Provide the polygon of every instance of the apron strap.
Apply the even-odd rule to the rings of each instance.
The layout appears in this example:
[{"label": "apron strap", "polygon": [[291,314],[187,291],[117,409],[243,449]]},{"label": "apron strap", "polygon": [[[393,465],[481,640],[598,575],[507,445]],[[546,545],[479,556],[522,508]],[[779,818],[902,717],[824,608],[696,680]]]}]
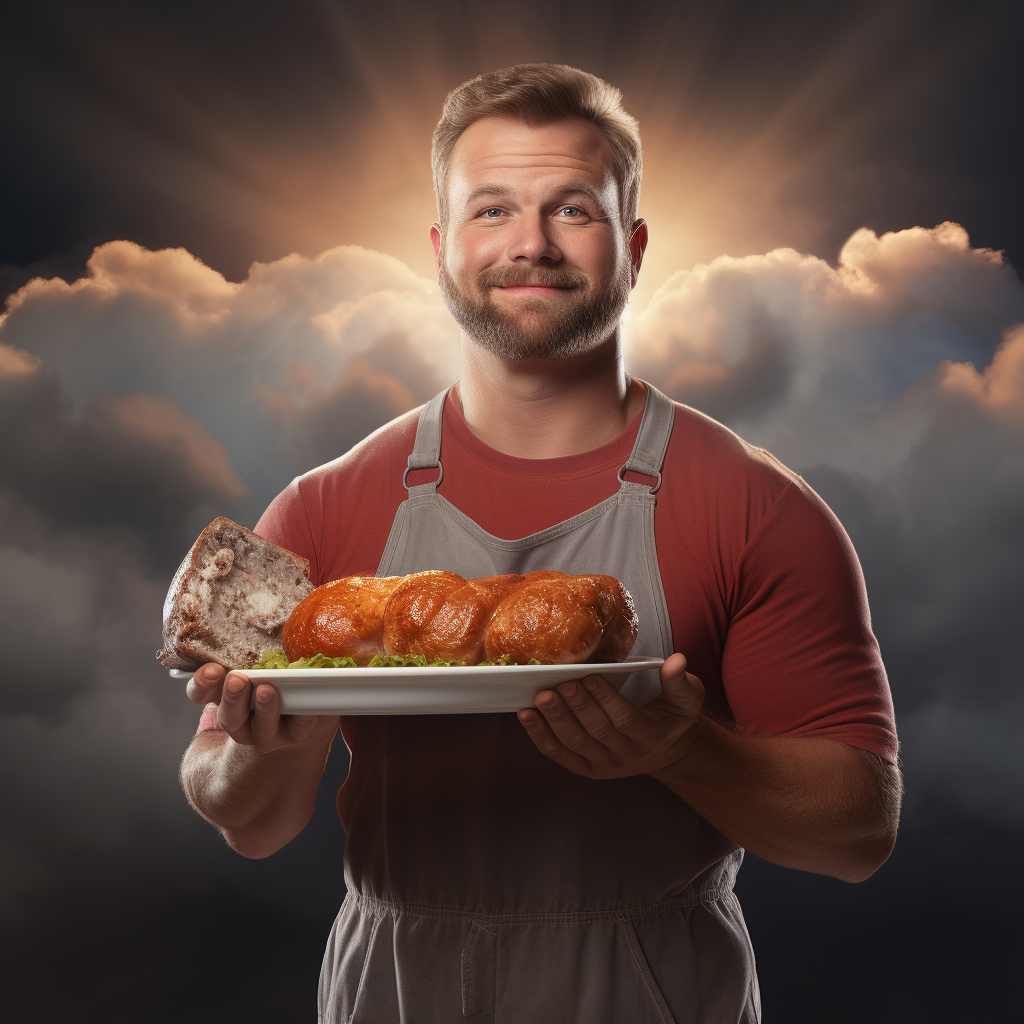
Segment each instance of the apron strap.
[{"label": "apron strap", "polygon": [[[672,431],[675,417],[675,405],[670,399],[649,383],[645,382],[647,390],[647,396],[638,434],[630,457],[617,474],[623,490],[646,489],[653,495],[660,489],[662,481],[661,472]],[[626,471],[657,478],[655,486],[625,480],[624,475]]]},{"label": "apron strap", "polygon": [[[661,471],[674,424],[675,407],[672,401],[646,381],[647,396],[639,430],[631,455],[617,473],[622,489],[646,488],[652,494],[657,493],[661,485]],[[410,495],[436,491],[443,478],[443,467],[440,461],[442,413],[448,389],[433,398],[424,408],[419,418],[413,450],[409,457],[403,477],[403,485]],[[437,467],[440,472],[437,480],[409,487],[406,480],[410,471]],[[658,479],[653,487],[623,479],[626,471]]]},{"label": "apron strap", "polygon": [[[443,478],[443,467],[440,460],[442,413],[448,390],[446,389],[432,399],[424,408],[419,417],[413,450],[408,459],[407,467],[403,475],[403,486],[411,495],[435,491]],[[439,477],[434,481],[409,487],[406,482],[410,471],[435,467],[440,470]]]}]

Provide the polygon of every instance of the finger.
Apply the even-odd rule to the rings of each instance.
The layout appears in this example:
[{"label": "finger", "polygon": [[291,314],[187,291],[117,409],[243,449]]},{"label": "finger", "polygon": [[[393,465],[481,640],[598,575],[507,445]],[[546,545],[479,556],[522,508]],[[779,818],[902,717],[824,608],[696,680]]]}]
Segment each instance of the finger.
[{"label": "finger", "polygon": [[588,734],[603,746],[620,752],[627,744],[629,739],[615,727],[606,710],[591,694],[583,680],[576,680],[558,685],[556,689]]},{"label": "finger", "polygon": [[272,684],[261,682],[255,688],[256,705],[250,725],[254,744],[263,749],[270,749],[276,745],[281,724],[279,691]]},{"label": "finger", "polygon": [[281,716],[281,736],[290,743],[298,743],[303,742],[311,738],[318,725],[322,716],[312,715],[300,715],[286,714]]},{"label": "finger", "polygon": [[524,709],[518,712],[518,717],[540,752],[578,774],[588,774],[591,770],[591,763],[580,754],[565,747],[554,733],[543,715],[532,709]]},{"label": "finger", "polygon": [[189,681],[186,688],[188,697],[196,704],[219,703],[222,684],[227,670],[221,665],[214,663],[208,663],[201,666]]},{"label": "finger", "polygon": [[698,677],[686,672],[686,659],[682,654],[674,653],[664,662],[659,671],[659,677],[662,689],[661,698],[663,707],[666,698],[674,710],[689,717],[696,716],[700,711],[704,701],[705,691],[702,683]]},{"label": "finger", "polygon": [[603,677],[598,675],[591,675],[584,678],[583,684],[589,695],[605,712],[615,730],[633,739],[642,731],[643,723],[639,707],[624,697]]},{"label": "finger", "polygon": [[551,731],[560,743],[568,749],[592,761],[607,755],[608,751],[592,737],[557,691],[547,690],[540,692],[535,699],[535,705],[541,713]]},{"label": "finger", "polygon": [[685,675],[685,671],[687,663],[685,656],[678,652],[671,655],[665,660],[660,668],[659,673],[660,679],[663,685],[668,681],[681,678]]},{"label": "finger", "polygon": [[248,725],[250,714],[249,706],[251,685],[247,676],[243,672],[228,672],[225,679],[217,718],[220,725],[233,739],[242,742],[248,739]]}]

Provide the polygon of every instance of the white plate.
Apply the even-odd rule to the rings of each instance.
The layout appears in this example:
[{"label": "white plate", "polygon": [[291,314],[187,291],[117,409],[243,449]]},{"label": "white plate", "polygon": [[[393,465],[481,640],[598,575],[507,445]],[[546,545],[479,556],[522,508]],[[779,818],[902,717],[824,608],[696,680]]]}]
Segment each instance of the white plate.
[{"label": "white plate", "polygon": [[[623,662],[558,665],[431,667],[406,668],[278,669],[248,670],[250,680],[271,682],[279,689],[282,713],[361,715],[439,714],[514,712],[532,705],[538,691],[590,674],[603,675],[617,690],[633,672],[659,668],[665,659],[632,657]],[[189,680],[193,671],[171,670],[172,679]]]}]

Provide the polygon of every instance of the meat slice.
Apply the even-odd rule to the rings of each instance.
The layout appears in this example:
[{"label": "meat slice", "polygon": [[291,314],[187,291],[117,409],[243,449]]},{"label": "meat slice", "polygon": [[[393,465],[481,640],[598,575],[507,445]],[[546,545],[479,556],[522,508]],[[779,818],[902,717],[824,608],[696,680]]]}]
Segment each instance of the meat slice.
[{"label": "meat slice", "polygon": [[249,668],[266,648],[280,646],[282,628],[295,607],[315,588],[309,579],[309,561],[265,540],[227,518],[218,517],[201,533],[174,576],[163,607],[163,648],[156,656],[166,668],[194,669],[211,660],[230,668]]}]

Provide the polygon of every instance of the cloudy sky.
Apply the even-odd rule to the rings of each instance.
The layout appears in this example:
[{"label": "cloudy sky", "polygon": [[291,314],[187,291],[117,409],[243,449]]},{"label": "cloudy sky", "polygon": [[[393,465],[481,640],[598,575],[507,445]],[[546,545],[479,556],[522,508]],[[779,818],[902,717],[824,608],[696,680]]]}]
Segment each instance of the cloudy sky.
[{"label": "cloudy sky", "polygon": [[527,59],[573,63],[617,83],[644,136],[645,176],[641,204],[652,241],[625,323],[628,370],[724,422],[804,475],[839,515],[859,551],[897,708],[908,789],[901,840],[886,868],[858,887],[748,861],[739,886],[759,960],[766,1017],[792,1022],[878,1020],[995,1020],[1017,1005],[1006,971],[1018,959],[1024,810],[1019,581],[1024,573],[1024,211],[1020,195],[1019,20],[1009,3],[638,3],[524,3],[499,16],[475,4],[351,6],[326,0],[279,4],[89,2],[5,8],[0,47],[5,158],[0,167],[0,579],[0,647],[5,653],[0,731],[4,777],[0,904],[20,1021],[45,1022],[94,1011],[113,1021],[310,1019],[325,933],[340,901],[343,834],[330,805],[346,764],[333,756],[317,818],[295,843],[264,863],[238,858],[184,805],[175,774],[197,713],[155,663],[161,602],[173,569],[199,530],[218,513],[252,525],[281,486],[457,379],[456,333],[431,277],[429,139],[447,91],[478,72]]}]

